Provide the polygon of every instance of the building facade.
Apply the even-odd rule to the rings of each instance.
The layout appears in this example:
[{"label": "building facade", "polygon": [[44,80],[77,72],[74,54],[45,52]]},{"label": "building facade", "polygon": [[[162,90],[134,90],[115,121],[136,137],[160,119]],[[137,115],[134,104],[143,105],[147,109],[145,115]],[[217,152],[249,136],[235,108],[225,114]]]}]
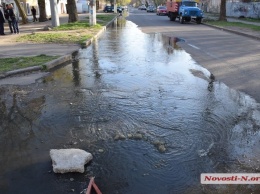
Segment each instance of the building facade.
[{"label": "building facade", "polygon": [[[226,3],[226,14],[227,16],[238,17],[243,17],[260,18],[260,0],[227,0]],[[222,0],[202,0],[201,3],[201,7],[204,12],[216,13],[220,13],[220,1]]]},{"label": "building facade", "polygon": [[[28,16],[32,15],[31,10],[32,6],[34,6],[36,10],[36,14],[39,15],[39,13],[38,0],[20,0],[21,5],[25,12],[27,16]],[[76,4],[78,13],[85,13],[89,11],[89,6],[86,0],[76,0]],[[58,13],[61,14],[66,14],[67,12],[66,8],[67,0],[59,0],[58,5]],[[13,4],[14,7],[17,11],[18,9],[16,3],[15,4],[14,0],[0,0],[0,4],[4,5],[7,4]],[[45,0],[46,8],[46,13],[49,18],[51,16],[50,1],[51,0]]]}]

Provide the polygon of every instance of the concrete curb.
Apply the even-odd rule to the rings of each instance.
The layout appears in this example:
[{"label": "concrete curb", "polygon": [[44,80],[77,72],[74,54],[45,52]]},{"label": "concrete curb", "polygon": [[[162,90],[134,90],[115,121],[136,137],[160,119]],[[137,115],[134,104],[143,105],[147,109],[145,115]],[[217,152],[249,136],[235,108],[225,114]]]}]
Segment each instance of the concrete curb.
[{"label": "concrete curb", "polygon": [[72,60],[72,54],[70,54],[60,57],[59,58],[52,61],[48,62],[43,65],[43,69],[45,66],[47,70],[49,70],[55,67],[64,63]]},{"label": "concrete curb", "polygon": [[229,32],[240,35],[247,37],[252,38],[256,40],[260,40],[260,37],[257,37],[253,35],[247,34],[246,34],[242,32],[237,31],[225,28],[211,25],[205,23],[201,23],[204,25],[217,29],[224,31]]},{"label": "concrete curb", "polygon": [[106,30],[109,25],[110,27],[111,23],[119,16],[116,16],[105,26],[95,35],[90,39],[85,42],[85,45],[88,46],[96,39],[100,37]]},{"label": "concrete curb", "polygon": [[28,72],[41,70],[42,68],[42,66],[31,66],[33,67],[29,67],[15,70],[6,72],[0,75],[0,78],[4,78],[9,76],[18,74]]},{"label": "concrete curb", "polygon": [[[72,61],[72,54],[76,52],[75,51],[73,51],[71,53],[64,56],[59,57],[59,58],[46,63],[40,66],[36,66],[24,68],[6,72],[2,74],[0,74],[0,79],[2,79],[10,76],[34,71],[45,70],[45,69],[49,70],[60,65],[70,61]],[[115,16],[106,26],[102,27],[102,29],[95,35],[90,39],[85,42],[86,46],[89,46],[93,41],[93,40],[98,38],[105,32],[107,28],[118,16]],[[76,50],[77,53],[78,50]]]},{"label": "concrete curb", "polygon": [[99,32],[90,39],[85,42],[85,45],[88,46],[96,39],[101,36],[101,35],[105,30],[106,32],[106,27],[103,27]]}]

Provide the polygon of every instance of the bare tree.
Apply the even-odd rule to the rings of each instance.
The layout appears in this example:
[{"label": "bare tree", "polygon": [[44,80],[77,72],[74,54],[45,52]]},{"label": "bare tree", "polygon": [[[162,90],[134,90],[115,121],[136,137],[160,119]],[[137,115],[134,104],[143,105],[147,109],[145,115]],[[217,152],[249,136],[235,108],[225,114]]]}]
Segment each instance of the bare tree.
[{"label": "bare tree", "polygon": [[39,16],[39,22],[43,22],[47,21],[47,16],[45,6],[45,0],[38,0],[39,12],[40,13]]},{"label": "bare tree", "polygon": [[120,5],[127,5],[132,1],[130,0],[117,0],[117,3]]},{"label": "bare tree", "polygon": [[227,21],[226,16],[226,0],[221,0],[220,8],[220,12],[219,19],[221,21]]},{"label": "bare tree", "polygon": [[165,5],[166,1],[162,0],[155,0],[153,1],[155,5],[155,6],[164,5]]},{"label": "bare tree", "polygon": [[78,20],[78,16],[77,11],[76,4],[75,0],[67,0],[67,11],[69,15],[68,23],[77,22]]},{"label": "bare tree", "polygon": [[24,10],[21,5],[20,0],[14,0],[16,4],[17,8],[18,6],[19,13],[22,19],[22,23],[24,24],[28,23],[28,19]]}]

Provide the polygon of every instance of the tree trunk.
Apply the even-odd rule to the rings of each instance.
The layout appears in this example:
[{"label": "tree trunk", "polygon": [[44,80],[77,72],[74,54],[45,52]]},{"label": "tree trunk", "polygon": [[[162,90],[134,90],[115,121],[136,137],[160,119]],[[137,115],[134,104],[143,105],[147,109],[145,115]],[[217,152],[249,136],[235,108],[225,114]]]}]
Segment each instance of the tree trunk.
[{"label": "tree trunk", "polygon": [[76,5],[76,1],[74,0],[67,0],[67,11],[69,15],[68,23],[76,22],[78,21],[78,17]]},{"label": "tree trunk", "polygon": [[38,0],[39,12],[39,22],[44,22],[48,20],[47,17],[45,6],[45,0]]},{"label": "tree trunk", "polygon": [[22,23],[24,24],[28,23],[28,19],[26,14],[24,10],[21,5],[20,0],[14,0],[16,4],[17,8],[18,6],[19,13],[22,19]]},{"label": "tree trunk", "polygon": [[220,9],[220,13],[219,20],[222,21],[227,21],[226,16],[226,0],[221,0]]},{"label": "tree trunk", "polygon": [[96,10],[99,10],[100,8],[100,4],[99,0],[96,0]]}]

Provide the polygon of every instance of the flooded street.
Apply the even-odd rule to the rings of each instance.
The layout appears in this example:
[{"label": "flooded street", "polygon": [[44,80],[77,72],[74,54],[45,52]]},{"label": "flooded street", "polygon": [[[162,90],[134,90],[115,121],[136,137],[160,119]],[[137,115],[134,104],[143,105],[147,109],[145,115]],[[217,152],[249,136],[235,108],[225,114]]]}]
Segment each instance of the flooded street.
[{"label": "flooded street", "polygon": [[[179,38],[161,34],[143,34],[133,22],[121,20],[115,22],[100,39],[96,41],[88,48],[79,50],[73,63],[58,69],[29,85],[9,85],[1,86],[0,93],[0,154],[0,193],[80,193],[87,187],[90,176],[95,176],[96,182],[103,194],[154,194],[241,193],[260,193],[260,188],[256,185],[200,185],[200,173],[244,173],[259,172],[260,149],[260,118],[259,105],[251,97],[229,88],[225,84],[215,81],[213,75],[194,61],[187,53],[178,46]],[[93,154],[93,161],[86,166],[85,173],[53,174],[49,150],[61,148],[81,148]]]}]

